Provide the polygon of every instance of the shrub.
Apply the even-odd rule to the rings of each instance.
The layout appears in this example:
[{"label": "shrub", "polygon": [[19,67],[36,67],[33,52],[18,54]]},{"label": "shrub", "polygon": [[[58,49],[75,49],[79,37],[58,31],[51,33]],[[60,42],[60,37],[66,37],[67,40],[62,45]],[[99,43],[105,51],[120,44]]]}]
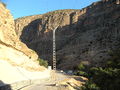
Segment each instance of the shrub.
[{"label": "shrub", "polygon": [[79,70],[78,75],[83,76],[87,76],[87,73],[84,71],[80,71]]},{"label": "shrub", "polygon": [[38,60],[40,65],[43,66],[45,66],[47,69],[48,65],[48,62],[45,60],[39,58]]},{"label": "shrub", "polygon": [[114,51],[110,53],[110,57],[111,55],[110,59],[105,62],[105,66],[103,67],[93,67],[88,70],[88,77],[89,79],[82,88],[82,90],[119,90],[120,88],[120,84],[119,86],[120,82],[120,51],[119,49],[116,51]]},{"label": "shrub", "polygon": [[93,80],[90,80],[88,81],[84,84],[85,85],[81,87],[81,90],[100,90],[100,89],[96,84],[91,81]]},{"label": "shrub", "polygon": [[78,70],[84,70],[85,68],[85,67],[81,62],[78,66]]},{"label": "shrub", "polygon": [[87,68],[84,64],[80,63],[77,67],[74,68],[75,72],[73,73],[76,75],[84,76],[87,77],[88,76],[87,72]]},{"label": "shrub", "polygon": [[103,68],[99,67],[96,69],[92,69],[92,73],[93,72],[91,76],[93,82],[97,84],[96,85],[100,87],[101,89],[102,90],[117,90],[117,88],[120,88],[119,84],[120,82],[120,70],[119,69],[107,68]]}]

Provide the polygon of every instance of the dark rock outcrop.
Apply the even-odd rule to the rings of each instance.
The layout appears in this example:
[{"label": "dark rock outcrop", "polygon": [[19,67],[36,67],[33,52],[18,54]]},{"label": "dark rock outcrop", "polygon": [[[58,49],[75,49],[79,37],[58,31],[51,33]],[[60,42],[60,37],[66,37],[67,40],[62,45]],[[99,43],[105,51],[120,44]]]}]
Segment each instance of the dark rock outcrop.
[{"label": "dark rock outcrop", "polygon": [[60,10],[51,12],[41,15],[29,16],[21,18],[15,20],[16,26],[16,32],[17,34],[20,38],[22,42],[23,42],[30,48],[37,52],[40,57],[49,61],[50,65],[52,62],[52,31],[55,27],[59,25],[59,26],[56,32],[57,61],[58,68],[65,69],[72,69],[78,64],[81,62],[88,65],[92,65],[96,66],[101,65],[104,60],[109,57],[108,52],[113,49],[118,47],[120,43],[120,5],[116,5],[116,0],[107,0],[106,2],[102,1],[96,2],[89,6],[80,10]]}]

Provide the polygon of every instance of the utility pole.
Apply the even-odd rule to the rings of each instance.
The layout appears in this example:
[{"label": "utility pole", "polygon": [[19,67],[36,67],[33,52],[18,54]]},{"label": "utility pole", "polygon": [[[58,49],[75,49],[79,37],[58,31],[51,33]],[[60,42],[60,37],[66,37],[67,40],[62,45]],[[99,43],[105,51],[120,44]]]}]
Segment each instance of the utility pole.
[{"label": "utility pole", "polygon": [[58,26],[53,30],[53,70],[56,70],[56,44],[55,31],[57,30]]}]

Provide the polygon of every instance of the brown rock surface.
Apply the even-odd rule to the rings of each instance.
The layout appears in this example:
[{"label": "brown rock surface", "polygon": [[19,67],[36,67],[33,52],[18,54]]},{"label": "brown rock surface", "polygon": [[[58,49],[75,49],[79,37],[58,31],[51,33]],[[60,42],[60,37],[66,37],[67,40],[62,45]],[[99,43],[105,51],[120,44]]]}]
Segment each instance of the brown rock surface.
[{"label": "brown rock surface", "polygon": [[[0,87],[1,86],[5,84],[10,84],[11,86],[10,88],[13,90],[18,90],[15,88],[19,88],[18,89],[23,87],[27,85],[25,84],[30,85],[28,84],[32,82],[31,81],[35,82],[38,79],[42,79],[49,78],[50,76],[50,72],[44,67],[39,65],[38,61],[36,60],[38,57],[36,53],[32,50],[28,49],[26,45],[20,41],[15,32],[15,26],[13,18],[9,11],[5,8],[3,3],[0,2],[0,81],[4,83],[0,83]],[[25,82],[27,83],[24,83]]]},{"label": "brown rock surface", "polygon": [[[80,81],[73,79],[75,78],[67,78],[69,79],[64,79],[64,80],[57,83],[56,82],[56,86],[64,86],[68,87],[68,90],[73,90],[79,89],[77,90],[81,89],[79,88],[85,83]],[[75,88],[76,88],[77,89],[75,89]]]},{"label": "brown rock surface", "polygon": [[36,60],[37,58],[37,57],[36,53],[28,48],[27,47],[26,45],[19,41],[19,39],[16,34],[15,29],[14,19],[13,19],[12,15],[11,15],[9,10],[7,10],[0,2],[0,13],[1,11],[0,18],[0,42],[1,44],[5,44],[6,45],[22,52],[31,58]]},{"label": "brown rock surface", "polygon": [[104,60],[109,57],[108,54],[109,51],[119,46],[120,40],[120,30],[119,32],[120,26],[120,5],[116,5],[116,0],[109,0],[105,2],[102,1],[96,2],[89,6],[80,10],[60,10],[51,12],[41,15],[30,16],[21,18],[15,20],[16,30],[17,35],[18,35],[22,42],[23,42],[30,48],[37,52],[40,57],[44,59],[49,60],[50,65],[51,64],[52,56],[52,31],[55,27],[59,25],[58,29],[56,31],[56,37],[57,57],[57,67],[63,69],[73,69],[78,64],[81,62],[88,65],[92,65],[96,66],[101,65]]},{"label": "brown rock surface", "polygon": [[37,61],[35,60],[39,57],[38,56],[34,51],[29,49],[25,44],[21,42],[16,34],[15,29],[14,19],[13,19],[12,15],[11,15],[9,10],[6,9],[2,3],[0,3],[0,60],[5,60],[9,62],[11,64],[15,66],[18,66],[23,67],[30,70],[36,71],[40,70],[44,70],[45,69],[44,67],[40,67]]}]

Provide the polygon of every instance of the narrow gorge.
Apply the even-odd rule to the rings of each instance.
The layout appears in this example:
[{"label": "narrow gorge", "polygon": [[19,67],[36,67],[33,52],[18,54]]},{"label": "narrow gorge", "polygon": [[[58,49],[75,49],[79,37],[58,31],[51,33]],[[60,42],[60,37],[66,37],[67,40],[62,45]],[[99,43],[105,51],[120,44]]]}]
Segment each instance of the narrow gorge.
[{"label": "narrow gorge", "polygon": [[41,15],[36,15],[19,18],[15,20],[15,30],[17,35],[23,43],[25,43],[29,48],[33,50],[37,53],[39,57],[45,60],[48,60],[49,64],[52,65],[52,41],[53,43],[52,33],[53,29],[57,26],[59,26],[57,30],[56,31],[56,38],[57,64],[57,68],[59,69],[68,70],[76,68],[77,65],[81,62],[89,66],[99,66],[108,58],[109,58],[108,52],[119,47],[120,41],[120,6],[116,4],[116,0],[108,0],[106,1],[100,1],[96,2],[89,6],[80,10],[75,10],[71,9],[67,10],[60,10],[49,12],[45,14]]}]

